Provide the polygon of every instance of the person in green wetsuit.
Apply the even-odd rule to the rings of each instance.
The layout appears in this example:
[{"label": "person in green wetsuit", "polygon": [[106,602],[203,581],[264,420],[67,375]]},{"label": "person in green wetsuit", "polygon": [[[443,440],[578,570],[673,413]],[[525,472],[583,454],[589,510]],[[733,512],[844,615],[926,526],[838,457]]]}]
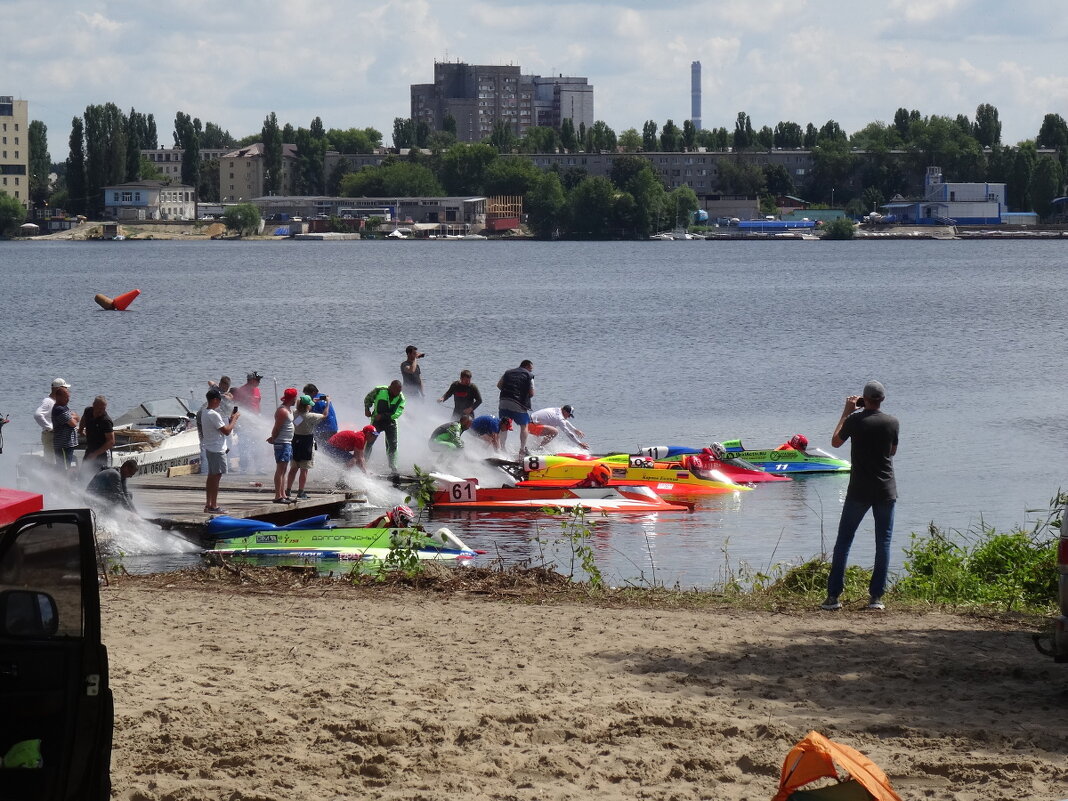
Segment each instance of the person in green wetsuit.
[{"label": "person in green wetsuit", "polygon": [[441,452],[452,452],[463,448],[461,437],[462,433],[471,427],[472,420],[471,416],[465,414],[457,421],[443,424],[434,429],[430,436],[428,444],[431,450]]},{"label": "person in green wetsuit", "polygon": [[[390,471],[395,476],[398,472],[396,459],[398,439],[398,419],[403,413],[405,405],[405,397],[402,392],[402,384],[400,380],[394,380],[388,385],[375,386],[365,397],[364,402],[365,416],[371,418],[372,425],[381,433],[385,433],[387,455]],[[368,440],[365,449],[365,459],[369,457],[376,437]]]}]

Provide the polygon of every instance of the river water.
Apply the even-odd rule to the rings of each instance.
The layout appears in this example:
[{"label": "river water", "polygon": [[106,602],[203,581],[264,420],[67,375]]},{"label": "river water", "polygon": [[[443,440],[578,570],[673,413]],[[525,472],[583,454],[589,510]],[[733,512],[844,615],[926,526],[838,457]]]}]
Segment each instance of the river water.
[{"label": "river water", "polygon": [[[1067,424],[1062,413],[1065,366],[1063,304],[1068,286],[1064,243],[1009,241],[514,243],[482,242],[125,242],[110,243],[31,242],[0,244],[0,267],[6,303],[0,326],[5,355],[0,370],[0,412],[12,415],[0,464],[0,485],[14,486],[14,457],[37,438],[32,413],[56,375],[73,383],[75,408],[104,393],[115,415],[146,399],[203,392],[206,379],[262,371],[265,403],[278,388],[314,381],[337,400],[343,423],[362,424],[359,402],[370,387],[394,378],[409,342],[424,350],[423,377],[434,398],[465,368],[471,368],[491,410],[496,410],[496,379],[525,357],[534,361],[539,406],[570,404],[595,450],[742,438],[748,447],[773,447],[798,432],[826,450],[845,397],[874,377],[888,388],[884,409],[901,419],[894,565],[899,567],[910,535],[933,524],[965,534],[982,523],[1005,528],[1033,521],[1062,484]],[[593,521],[597,562],[610,581],[710,586],[744,564],[757,569],[830,551],[847,477],[814,476],[702,502],[695,514]],[[507,562],[540,561],[557,524],[479,514],[441,518],[469,544]],[[422,443],[445,409],[413,404],[401,423],[402,462],[425,461]],[[143,292],[127,313],[102,312],[93,302],[94,293],[117,294],[135,287]],[[857,536],[853,561],[871,566],[870,516]],[[157,542],[143,562],[148,570],[184,562],[161,558]],[[135,560],[143,538],[126,545],[127,562]]]}]

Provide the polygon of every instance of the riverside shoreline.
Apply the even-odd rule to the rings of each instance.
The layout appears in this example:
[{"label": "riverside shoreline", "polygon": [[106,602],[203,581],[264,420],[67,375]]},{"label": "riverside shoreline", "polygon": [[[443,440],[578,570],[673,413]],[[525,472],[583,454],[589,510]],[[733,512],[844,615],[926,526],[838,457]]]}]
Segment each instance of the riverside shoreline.
[{"label": "riverside shoreline", "polygon": [[118,799],[281,799],[287,798],[488,799],[771,799],[785,753],[812,728],[860,750],[883,768],[901,797],[980,801],[1052,801],[1065,797],[1064,763],[1068,749],[1057,691],[1064,671],[1035,653],[1026,633],[1014,622],[941,613],[785,611],[630,607],[563,594],[501,586],[457,592],[438,592],[285,576],[272,582],[197,572],[113,579],[101,595],[116,707],[113,783]]}]

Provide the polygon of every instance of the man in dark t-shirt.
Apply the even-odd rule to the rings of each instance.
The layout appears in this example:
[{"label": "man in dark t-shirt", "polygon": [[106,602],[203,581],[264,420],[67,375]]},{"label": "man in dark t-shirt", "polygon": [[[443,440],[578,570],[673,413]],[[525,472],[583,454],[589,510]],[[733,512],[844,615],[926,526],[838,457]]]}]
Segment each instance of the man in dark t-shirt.
[{"label": "man in dark t-shirt", "polygon": [[79,433],[84,433],[86,444],[83,466],[92,466],[99,470],[108,466],[108,453],[115,444],[114,423],[107,412],[107,401],[103,394],[95,397],[92,405],[84,410],[79,426]]},{"label": "man in dark t-shirt", "polygon": [[461,371],[459,380],[453,382],[444,394],[438,399],[438,403],[443,403],[451,397],[454,403],[454,409],[451,418],[456,421],[465,414],[474,416],[474,412],[482,403],[482,398],[479,389],[472,382],[472,374],[470,370],[465,369]]},{"label": "man in dark t-shirt", "polygon": [[880,411],[886,390],[879,381],[870,381],[865,386],[861,396],[849,396],[831,441],[835,448],[851,440],[851,473],[838,530],[828,582],[828,595],[821,608],[830,611],[839,609],[849,551],[859,524],[868,510],[872,510],[875,527],[875,564],[869,587],[868,610],[884,610],[882,598],[886,586],[897,491],[892,461],[898,447],[899,423],[897,418]]}]

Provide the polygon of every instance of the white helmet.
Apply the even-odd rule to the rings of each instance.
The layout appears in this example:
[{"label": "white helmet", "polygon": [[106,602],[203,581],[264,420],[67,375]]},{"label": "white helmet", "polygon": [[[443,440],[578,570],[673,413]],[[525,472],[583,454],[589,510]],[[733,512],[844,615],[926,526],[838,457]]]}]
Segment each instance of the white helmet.
[{"label": "white helmet", "polygon": [[723,460],[727,458],[727,451],[721,443],[717,442],[711,442],[710,448],[715,457],[720,460]]}]

